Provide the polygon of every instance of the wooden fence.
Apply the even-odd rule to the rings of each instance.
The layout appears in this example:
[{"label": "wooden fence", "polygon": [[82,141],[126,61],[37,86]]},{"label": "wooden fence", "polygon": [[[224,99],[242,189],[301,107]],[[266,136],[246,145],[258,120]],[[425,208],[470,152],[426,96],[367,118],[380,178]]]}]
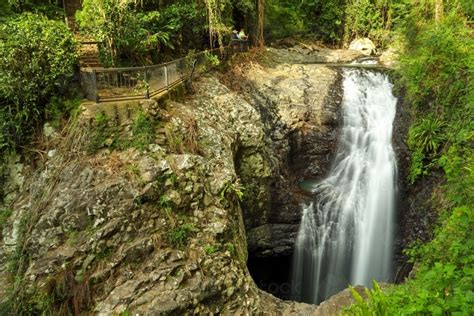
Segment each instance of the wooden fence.
[{"label": "wooden fence", "polygon": [[214,65],[213,61],[226,61],[235,53],[248,50],[248,45],[246,41],[239,41],[220,49],[215,49],[201,52],[163,64],[140,67],[118,68],[81,68],[81,85],[87,98],[98,103],[101,102],[123,100],[149,98],[170,89],[190,76],[193,72],[198,75],[206,71]]}]

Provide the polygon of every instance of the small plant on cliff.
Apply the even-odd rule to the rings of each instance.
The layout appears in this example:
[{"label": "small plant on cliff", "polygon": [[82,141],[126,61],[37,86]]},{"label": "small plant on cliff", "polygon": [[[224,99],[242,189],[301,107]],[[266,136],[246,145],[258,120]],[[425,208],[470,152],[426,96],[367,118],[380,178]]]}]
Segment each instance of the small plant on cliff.
[{"label": "small plant on cliff", "polygon": [[168,242],[173,246],[176,247],[182,247],[186,245],[188,241],[188,239],[192,234],[196,232],[196,228],[193,224],[185,223],[177,227],[170,230],[167,235]]},{"label": "small plant on cliff", "polygon": [[227,252],[228,250],[230,254],[233,255],[236,253],[236,247],[232,242],[231,244],[230,242],[225,244]]},{"label": "small plant on cliff", "polygon": [[101,112],[95,116],[95,126],[94,126],[89,147],[89,152],[93,152],[104,147],[107,139],[110,133],[109,126],[109,119],[105,113]]},{"label": "small plant on cliff", "polygon": [[210,255],[216,253],[218,250],[219,252],[219,246],[215,245],[212,245],[208,244],[204,246],[204,250],[206,253],[206,254]]},{"label": "small plant on cliff", "polygon": [[155,135],[155,131],[150,117],[146,115],[143,111],[139,111],[136,115],[133,121],[132,128],[132,133],[133,133],[132,137],[131,146],[141,150],[144,150],[153,140]]},{"label": "small plant on cliff", "polygon": [[162,208],[167,208],[171,207],[171,202],[168,196],[165,195],[161,195],[159,199],[159,203]]},{"label": "small plant on cliff", "polygon": [[3,228],[3,227],[8,220],[12,214],[13,213],[12,209],[8,208],[5,208],[0,210],[0,236],[1,236]]},{"label": "small plant on cliff", "polygon": [[420,120],[410,128],[408,138],[408,145],[412,153],[412,159],[410,171],[410,182],[413,182],[419,175],[426,174],[431,165],[433,160],[436,159],[442,145],[446,139],[443,130],[446,125],[442,120],[432,115],[430,115]]},{"label": "small plant on cliff", "polygon": [[244,187],[240,184],[240,180],[238,178],[235,182],[231,182],[231,181],[226,182],[221,190],[219,195],[221,199],[222,200],[226,198],[230,199],[231,200],[237,199],[238,201],[242,201],[244,195],[243,190],[244,192]]}]

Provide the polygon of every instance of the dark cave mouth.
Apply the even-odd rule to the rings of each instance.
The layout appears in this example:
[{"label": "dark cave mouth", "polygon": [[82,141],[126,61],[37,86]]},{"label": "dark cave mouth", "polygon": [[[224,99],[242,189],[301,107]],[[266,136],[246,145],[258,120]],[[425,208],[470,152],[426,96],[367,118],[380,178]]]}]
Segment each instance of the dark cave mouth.
[{"label": "dark cave mouth", "polygon": [[292,254],[287,254],[276,256],[272,256],[264,257],[249,253],[247,266],[252,277],[255,282],[260,289],[273,295],[278,298],[285,300],[291,300],[291,278],[292,258]]}]

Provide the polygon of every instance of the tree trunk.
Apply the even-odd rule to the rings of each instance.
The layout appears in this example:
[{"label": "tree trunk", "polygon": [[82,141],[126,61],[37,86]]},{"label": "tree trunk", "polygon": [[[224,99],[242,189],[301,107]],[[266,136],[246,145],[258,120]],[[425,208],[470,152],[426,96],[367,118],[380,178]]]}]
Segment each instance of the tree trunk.
[{"label": "tree trunk", "polygon": [[444,12],[444,7],[443,0],[435,0],[435,22],[441,22],[439,21],[443,18]]},{"label": "tree trunk", "polygon": [[256,30],[255,35],[256,33],[255,43],[257,47],[265,46],[264,45],[264,40],[263,31],[264,27],[265,7],[265,0],[256,0],[257,12],[257,21]]}]

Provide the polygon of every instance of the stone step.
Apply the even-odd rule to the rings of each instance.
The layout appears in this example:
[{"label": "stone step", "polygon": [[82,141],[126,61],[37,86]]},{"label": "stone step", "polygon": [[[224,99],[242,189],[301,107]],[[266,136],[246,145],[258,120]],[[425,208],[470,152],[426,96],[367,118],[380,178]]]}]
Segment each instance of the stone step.
[{"label": "stone step", "polygon": [[156,132],[157,134],[166,135],[166,129],[164,128],[160,128],[156,130]]},{"label": "stone step", "polygon": [[80,57],[80,60],[84,62],[100,62],[100,59],[97,57],[89,57],[83,58],[85,57]]},{"label": "stone step", "polygon": [[102,64],[98,63],[88,63],[86,64],[81,64],[81,67],[86,68],[103,68]]}]

